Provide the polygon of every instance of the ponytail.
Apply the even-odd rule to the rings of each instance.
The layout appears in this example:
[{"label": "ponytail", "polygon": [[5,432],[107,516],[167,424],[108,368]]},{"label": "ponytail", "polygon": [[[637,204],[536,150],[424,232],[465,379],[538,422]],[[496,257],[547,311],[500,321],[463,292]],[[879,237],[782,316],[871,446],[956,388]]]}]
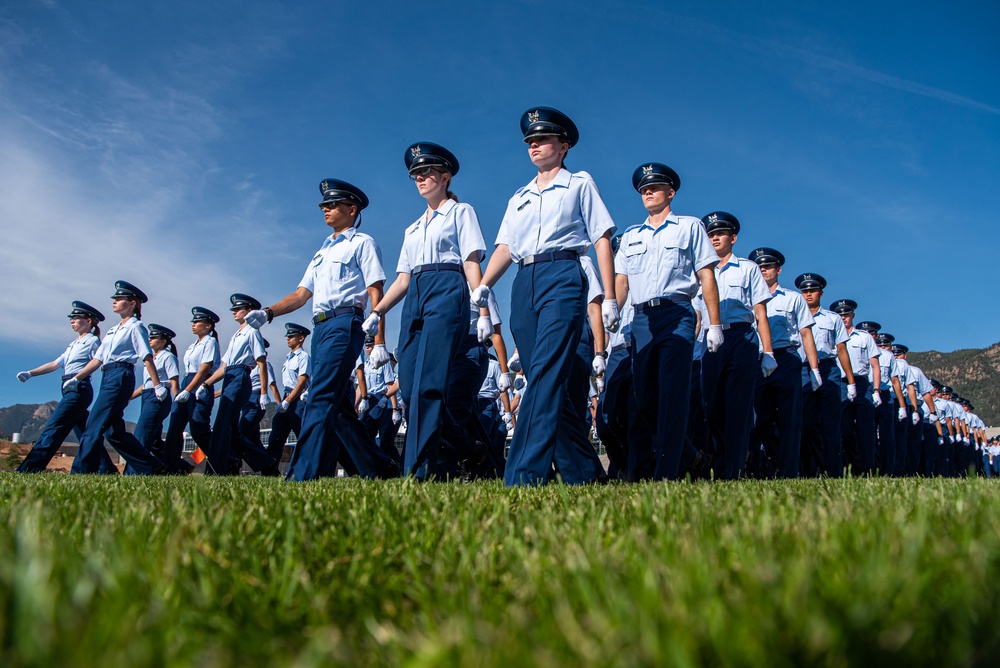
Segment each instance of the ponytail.
[{"label": "ponytail", "polygon": [[91,326],[92,326],[91,331],[97,338],[100,338],[101,332],[99,325],[96,319],[90,318]]},{"label": "ponytail", "polygon": [[446,195],[448,199],[454,200],[458,204],[459,200],[457,196],[449,189],[447,190],[446,191]]},{"label": "ponytail", "polygon": [[212,322],[210,331],[210,335],[217,340],[218,340],[218,336],[215,328],[215,324],[213,323]]},{"label": "ponytail", "polygon": [[138,299],[130,298],[130,300],[134,302],[135,306],[133,311],[133,315],[136,319],[141,320],[142,314],[142,303]]},{"label": "ponytail", "polygon": [[172,353],[176,357],[178,356],[178,352],[175,344],[172,339],[168,339],[167,342],[166,349]]}]

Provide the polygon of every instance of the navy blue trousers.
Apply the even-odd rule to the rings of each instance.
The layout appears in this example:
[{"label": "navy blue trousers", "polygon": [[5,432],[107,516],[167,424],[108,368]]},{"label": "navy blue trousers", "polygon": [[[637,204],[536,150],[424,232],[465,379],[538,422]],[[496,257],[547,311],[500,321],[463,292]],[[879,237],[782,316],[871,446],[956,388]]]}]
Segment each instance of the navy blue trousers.
[{"label": "navy blue trousers", "polygon": [[706,352],[702,361],[702,387],[706,410],[706,417],[714,444],[713,449],[715,476],[720,479],[737,479],[743,474],[746,464],[752,420],[754,390],[760,370],[756,333],[751,326],[726,329],[724,343],[715,353]]},{"label": "navy blue trousers", "polygon": [[[202,400],[193,393],[187,402],[181,403],[174,402],[171,410],[164,447],[164,463],[170,472],[179,472],[188,469],[182,463],[184,436],[185,427],[189,427],[190,433],[198,448],[207,454],[211,443],[211,418],[214,405],[214,392],[208,390]],[[190,373],[185,376],[181,388],[187,387],[195,377],[195,373]]]},{"label": "navy blue trousers", "polygon": [[790,348],[774,350],[778,367],[765,379],[761,373],[757,383],[754,405],[756,416],[756,432],[767,456],[771,461],[774,475],[780,478],[798,478],[800,466],[803,411],[802,404],[802,362],[797,352]]},{"label": "navy blue trousers", "polygon": [[[584,305],[586,279],[578,262],[570,259],[529,265],[519,270],[513,282],[510,323],[527,382],[519,407],[519,419],[513,435],[505,470],[505,481],[508,486],[546,484],[561,443],[558,437],[561,430],[568,427],[563,421],[563,399],[567,394],[574,366],[577,362],[579,344],[585,312]],[[557,458],[564,460],[573,456],[572,452],[560,452]]]},{"label": "navy blue trousers", "polygon": [[609,475],[618,478],[625,478],[628,468],[629,444],[629,408],[634,403],[633,394],[631,359],[628,348],[622,347],[609,354],[605,376],[605,389],[598,398],[596,425],[597,434],[604,446],[610,462]]},{"label": "navy blue trousers", "polygon": [[564,483],[572,485],[588,484],[606,479],[606,474],[597,452],[589,438],[589,429],[591,422],[589,397],[590,379],[594,354],[593,337],[588,327],[577,346],[577,354],[573,364],[563,401],[560,419],[561,424],[553,457],[554,468]]},{"label": "navy blue trousers", "polygon": [[403,472],[421,479],[440,475],[448,468],[442,464],[442,446],[445,430],[452,436],[459,427],[453,414],[449,413],[446,402],[451,371],[469,328],[469,288],[463,273],[456,271],[421,272],[412,276],[401,314],[401,330],[398,348],[398,371],[399,385],[408,413]]},{"label": "navy blue trousers", "polygon": [[447,386],[446,403],[447,418],[442,430],[441,469],[433,471],[438,478],[459,473],[458,463],[464,459],[470,469],[477,470],[481,462],[485,459],[489,445],[489,436],[479,417],[478,393],[484,382],[489,368],[489,358],[486,348],[480,344],[475,334],[466,334],[461,343],[456,357],[453,361]]},{"label": "navy blue trousers", "polygon": [[[71,430],[76,433],[78,440],[82,440],[86,427],[89,414],[88,409],[94,396],[91,380],[87,378],[79,382],[76,389],[70,391],[62,390],[62,398],[50,417],[31,450],[18,467],[17,472],[28,473],[44,471]],[[101,438],[97,450],[102,456],[98,473],[118,473],[106,450]]]},{"label": "navy blue trousers", "polygon": [[143,389],[141,396],[141,408],[134,432],[137,439],[147,450],[163,460],[163,424],[170,413],[173,402],[170,393],[161,401],[156,401],[154,389]]},{"label": "navy blue trousers", "polygon": [[864,376],[854,375],[858,396],[852,401],[844,401],[844,409],[842,415],[842,436],[844,452],[844,467],[850,466],[855,476],[874,473],[876,440],[875,435],[875,408],[871,395],[872,391],[871,382]]},{"label": "navy blue trousers", "polygon": [[807,363],[803,365],[803,428],[801,472],[810,477],[824,473],[830,477],[838,478],[843,476],[843,447],[841,429],[841,418],[843,411],[842,394],[844,390],[843,378],[834,358],[819,359],[819,369],[824,382],[817,391],[812,391],[809,380],[810,370]]},{"label": "navy blue trousers", "polygon": [[940,461],[945,458],[943,456],[944,446],[938,443],[938,434],[934,424],[927,422],[922,422],[922,454],[919,469],[920,474],[927,477],[932,477],[939,474]]},{"label": "navy blue trousers", "polygon": [[268,442],[267,449],[270,455],[280,462],[288,436],[293,430],[297,437],[301,437],[302,421],[305,410],[306,403],[299,398],[292,402],[284,413],[276,412],[271,422],[271,431]]},{"label": "navy blue trousers", "polygon": [[876,451],[875,468],[879,471],[880,475],[889,476],[893,475],[895,471],[896,455],[896,423],[898,419],[898,405],[894,400],[894,393],[889,390],[880,390],[882,404],[876,408],[874,417],[876,430]]},{"label": "navy blue trousers", "polygon": [[363,346],[364,338],[360,317],[350,314],[343,314],[317,324],[313,330],[311,354],[312,372],[308,399],[302,421],[302,428],[287,471],[287,480],[302,481],[337,475],[336,465],[339,459],[348,473],[367,478],[394,477],[396,470],[394,463],[380,451],[369,438],[355,411],[354,404],[354,390],[350,379]]},{"label": "navy blue trousers", "polygon": [[259,443],[249,440],[240,430],[241,409],[245,406],[251,393],[250,369],[246,365],[227,366],[212,433],[208,454],[209,467],[206,472],[224,476],[231,472],[230,461],[231,454],[248,463],[256,472],[274,473],[277,463]]},{"label": "navy blue trousers", "polygon": [[639,413],[647,423],[652,435],[651,439],[635,443],[637,448],[649,447],[654,465],[653,479],[677,480],[681,474],[685,447],[691,448],[687,435],[689,412],[691,372],[695,332],[695,315],[690,303],[671,303],[635,312],[631,330],[633,386]]},{"label": "navy blue trousers", "polygon": [[921,409],[921,421],[914,425],[910,422],[907,426],[907,440],[906,471],[908,476],[915,476],[921,473],[923,456],[923,418]]},{"label": "navy blue trousers", "polygon": [[495,399],[487,397],[478,397],[479,415],[480,422],[488,437],[486,456],[478,469],[479,477],[487,479],[503,478],[505,467],[506,430]]},{"label": "navy blue trousers", "polygon": [[72,473],[92,473],[101,472],[101,465],[106,453],[101,436],[126,459],[130,472],[144,475],[164,470],[161,461],[149,452],[126,428],[123,415],[135,387],[135,373],[132,365],[103,370],[101,388],[90,415],[85,432],[81,440],[80,449],[72,468]]},{"label": "navy blue trousers", "polygon": [[911,419],[913,411],[911,406],[907,403],[906,410],[906,420],[896,424],[894,429],[895,443],[895,457],[892,475],[903,476],[910,475],[907,468],[908,456],[908,439],[909,429],[912,425]]}]

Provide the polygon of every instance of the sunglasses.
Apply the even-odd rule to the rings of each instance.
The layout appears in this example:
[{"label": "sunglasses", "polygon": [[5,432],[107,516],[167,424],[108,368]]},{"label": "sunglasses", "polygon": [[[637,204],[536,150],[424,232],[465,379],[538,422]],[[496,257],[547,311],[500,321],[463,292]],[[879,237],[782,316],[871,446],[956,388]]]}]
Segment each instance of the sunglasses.
[{"label": "sunglasses", "polygon": [[410,179],[415,181],[419,177],[428,177],[432,174],[440,174],[444,172],[436,168],[432,167],[426,167],[421,169],[415,170],[410,172],[409,177]]}]

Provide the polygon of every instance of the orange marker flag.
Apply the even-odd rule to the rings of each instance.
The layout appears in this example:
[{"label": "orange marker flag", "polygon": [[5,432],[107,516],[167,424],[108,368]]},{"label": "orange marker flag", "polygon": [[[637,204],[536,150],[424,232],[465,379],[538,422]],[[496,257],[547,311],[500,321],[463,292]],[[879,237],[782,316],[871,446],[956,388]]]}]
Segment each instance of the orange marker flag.
[{"label": "orange marker flag", "polygon": [[191,453],[191,458],[194,462],[197,465],[201,464],[206,458],[206,456],[202,450],[198,447]]}]

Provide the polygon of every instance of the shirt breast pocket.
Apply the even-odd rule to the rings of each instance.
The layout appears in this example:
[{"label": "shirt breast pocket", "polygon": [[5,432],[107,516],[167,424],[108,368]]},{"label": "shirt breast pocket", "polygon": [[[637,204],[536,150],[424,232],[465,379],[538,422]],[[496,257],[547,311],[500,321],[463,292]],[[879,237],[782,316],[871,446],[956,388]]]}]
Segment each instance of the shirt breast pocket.
[{"label": "shirt breast pocket", "polygon": [[674,269],[684,268],[686,261],[686,250],[678,246],[666,244],[662,250],[661,262],[663,267]]},{"label": "shirt breast pocket", "polygon": [[640,240],[627,244],[623,250],[626,260],[627,266],[630,272],[638,272],[643,270],[647,255],[648,248],[645,242]]}]

